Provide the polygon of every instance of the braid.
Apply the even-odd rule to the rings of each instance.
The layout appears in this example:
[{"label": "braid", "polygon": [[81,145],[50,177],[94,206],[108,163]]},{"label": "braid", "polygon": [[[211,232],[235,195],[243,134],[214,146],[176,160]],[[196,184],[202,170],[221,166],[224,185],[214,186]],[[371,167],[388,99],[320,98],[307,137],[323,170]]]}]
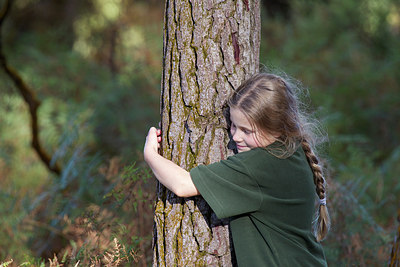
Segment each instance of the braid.
[{"label": "braid", "polygon": [[314,229],[317,240],[319,241],[323,240],[326,236],[329,230],[330,226],[330,219],[328,211],[326,204],[326,195],[325,180],[323,174],[321,165],[320,165],[317,157],[314,153],[309,142],[305,138],[302,142],[302,147],[304,151],[307,158],[309,164],[312,170],[314,178],[314,183],[316,187],[316,192],[320,200],[319,205],[317,216],[317,221]]}]

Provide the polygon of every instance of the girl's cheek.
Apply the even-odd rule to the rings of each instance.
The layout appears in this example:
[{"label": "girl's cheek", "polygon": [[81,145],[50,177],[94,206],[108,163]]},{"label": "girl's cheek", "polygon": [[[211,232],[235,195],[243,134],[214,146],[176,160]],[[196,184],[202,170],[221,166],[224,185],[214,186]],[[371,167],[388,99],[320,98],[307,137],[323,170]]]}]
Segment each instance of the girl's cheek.
[{"label": "girl's cheek", "polygon": [[261,145],[259,141],[257,140],[259,140],[256,135],[257,134],[253,134],[252,136],[252,140],[255,145],[255,146],[260,147]]}]

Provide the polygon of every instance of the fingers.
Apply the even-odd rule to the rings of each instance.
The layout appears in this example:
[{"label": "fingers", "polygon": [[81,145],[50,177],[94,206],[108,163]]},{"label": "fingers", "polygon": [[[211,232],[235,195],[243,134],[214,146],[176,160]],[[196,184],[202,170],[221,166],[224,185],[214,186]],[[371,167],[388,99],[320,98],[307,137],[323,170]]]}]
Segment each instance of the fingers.
[{"label": "fingers", "polygon": [[157,131],[158,130],[154,127],[151,127],[149,130],[148,134],[156,133]]},{"label": "fingers", "polygon": [[161,136],[161,130],[154,127],[151,127],[148,132],[146,139],[146,141],[144,147],[144,157],[146,161],[152,158],[154,154],[155,153],[159,153],[160,145],[162,137]]},{"label": "fingers", "polygon": [[161,131],[162,130],[158,129],[156,131],[157,138],[157,142],[160,143],[162,139],[161,135]]},{"label": "fingers", "polygon": [[[155,138],[157,139],[157,143],[160,143],[162,139],[161,135],[162,133],[161,129],[156,129],[155,127],[151,127],[149,130],[147,137],[147,138],[151,137],[149,138]],[[156,135],[155,136],[155,137],[152,136]]]},{"label": "fingers", "polygon": [[157,136],[161,135],[161,129],[158,129],[154,127],[152,127],[149,129],[149,133],[155,132]]}]

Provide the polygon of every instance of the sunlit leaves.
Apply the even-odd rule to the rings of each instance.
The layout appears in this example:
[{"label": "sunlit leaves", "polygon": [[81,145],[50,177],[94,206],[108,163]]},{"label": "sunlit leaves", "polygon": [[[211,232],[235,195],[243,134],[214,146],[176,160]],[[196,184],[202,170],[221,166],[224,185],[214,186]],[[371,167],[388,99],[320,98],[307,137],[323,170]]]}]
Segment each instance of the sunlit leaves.
[{"label": "sunlit leaves", "polygon": [[123,8],[122,4],[122,0],[94,0],[93,2],[100,12],[98,12],[102,14],[110,21],[115,21],[120,15],[122,7]]},{"label": "sunlit leaves", "polygon": [[386,19],[389,15],[390,8],[394,8],[394,2],[392,5],[392,1],[388,0],[364,0],[362,4],[360,5],[361,11],[364,16],[364,21],[363,25],[365,31],[372,35],[376,33],[376,31],[380,30],[380,25],[386,22]]},{"label": "sunlit leaves", "polygon": [[390,7],[389,12],[387,16],[387,21],[392,29],[393,32],[399,34],[400,32],[400,5],[398,5],[392,4]]},{"label": "sunlit leaves", "polygon": [[123,45],[126,49],[133,48],[139,48],[144,45],[145,40],[144,39],[144,34],[142,28],[133,26],[123,31],[121,35]]},{"label": "sunlit leaves", "polygon": [[86,57],[91,56],[95,52],[98,47],[93,41],[93,35],[104,30],[109,27],[116,23],[121,16],[121,10],[124,8],[122,0],[92,0],[92,3],[95,9],[93,13],[83,14],[79,19],[74,22],[74,27],[76,38],[74,45],[74,49],[79,52]]}]

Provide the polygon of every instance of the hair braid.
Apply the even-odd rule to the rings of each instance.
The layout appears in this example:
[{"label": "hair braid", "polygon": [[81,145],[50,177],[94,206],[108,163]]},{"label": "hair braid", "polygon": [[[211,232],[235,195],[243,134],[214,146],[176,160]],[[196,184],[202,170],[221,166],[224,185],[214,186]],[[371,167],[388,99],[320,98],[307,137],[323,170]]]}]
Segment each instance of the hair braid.
[{"label": "hair braid", "polygon": [[[326,204],[326,193],[325,180],[323,175],[322,168],[319,163],[317,156],[315,155],[309,142],[305,138],[302,142],[302,147],[304,151],[307,158],[309,164],[312,170],[314,178],[314,183],[316,187],[316,192],[320,200],[319,207],[317,215],[316,223],[314,227],[314,231],[317,239],[319,241],[323,240],[326,236],[329,230],[330,226],[330,219],[328,211]],[[324,203],[320,203],[322,199]]]}]

